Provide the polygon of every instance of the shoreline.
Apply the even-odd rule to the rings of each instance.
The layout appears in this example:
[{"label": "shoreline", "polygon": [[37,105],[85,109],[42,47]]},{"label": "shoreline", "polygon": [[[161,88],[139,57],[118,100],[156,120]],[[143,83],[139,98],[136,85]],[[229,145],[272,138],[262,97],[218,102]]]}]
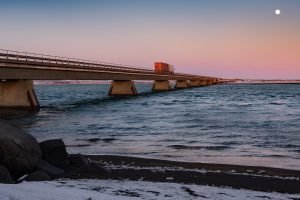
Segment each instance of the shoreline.
[{"label": "shoreline", "polygon": [[282,85],[291,84],[295,85],[300,84],[300,80],[299,82],[236,82],[228,83],[228,85],[233,84],[247,84],[262,85],[270,85],[275,84]]},{"label": "shoreline", "polygon": [[121,180],[159,182],[180,183],[187,184],[204,185],[220,187],[230,187],[236,189],[246,189],[265,192],[274,192],[294,194],[300,194],[300,170],[293,170],[265,167],[259,167],[239,165],[216,164],[210,163],[195,163],[154,159],[132,157],[126,156],[104,155],[84,155],[89,161],[91,163],[101,167],[109,173],[93,170],[91,171],[78,173],[77,171],[68,170],[64,177],[64,178],[75,179],[88,179]]}]

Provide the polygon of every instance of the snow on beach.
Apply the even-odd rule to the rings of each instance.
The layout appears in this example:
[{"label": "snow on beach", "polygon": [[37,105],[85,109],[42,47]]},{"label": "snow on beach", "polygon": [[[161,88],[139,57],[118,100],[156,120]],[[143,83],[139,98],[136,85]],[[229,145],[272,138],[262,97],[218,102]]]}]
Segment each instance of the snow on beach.
[{"label": "snow on beach", "polygon": [[266,199],[281,200],[300,199],[300,195],[294,195],[275,193],[258,192],[247,190],[226,188],[222,188],[207,186],[192,185],[169,183],[158,183],[139,181],[128,181],[106,180],[59,180],[61,181],[37,182],[26,182],[19,184],[9,185],[11,184],[0,184],[0,200],[53,200],[65,200],[69,199],[76,200],[101,200],[140,199],[215,199],[230,200],[234,199],[238,200],[242,199],[245,200]]}]

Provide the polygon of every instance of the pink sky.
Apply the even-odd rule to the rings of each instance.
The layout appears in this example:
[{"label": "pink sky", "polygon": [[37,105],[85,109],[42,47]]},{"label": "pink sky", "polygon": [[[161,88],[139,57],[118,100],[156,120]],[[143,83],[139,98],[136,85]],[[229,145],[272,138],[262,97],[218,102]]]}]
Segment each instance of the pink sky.
[{"label": "pink sky", "polygon": [[[20,4],[0,9],[1,34],[0,41],[2,49],[7,49],[34,52],[87,59],[142,66],[152,68],[155,61],[163,61],[174,65],[177,71],[196,74],[229,78],[272,79],[300,79],[300,36],[299,15],[300,3],[290,0],[290,4],[286,4],[281,1],[267,1],[261,5],[258,1],[247,1],[240,3],[230,0],[229,5],[222,3],[213,4],[208,1],[197,2],[193,1],[186,3],[179,1],[173,4],[144,3],[136,4],[108,3],[104,5],[97,3],[82,5],[76,1],[71,9],[69,5],[60,9],[54,5],[46,7],[25,6]],[[276,16],[274,12],[277,7],[284,9],[281,15]]]}]

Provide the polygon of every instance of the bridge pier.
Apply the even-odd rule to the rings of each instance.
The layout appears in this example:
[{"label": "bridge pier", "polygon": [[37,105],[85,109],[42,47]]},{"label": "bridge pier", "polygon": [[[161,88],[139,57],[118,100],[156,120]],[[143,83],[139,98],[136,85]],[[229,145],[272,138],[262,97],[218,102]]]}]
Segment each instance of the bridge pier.
[{"label": "bridge pier", "polygon": [[207,81],[207,85],[213,85],[214,84],[214,80],[212,79],[208,80]]},{"label": "bridge pier", "polygon": [[109,90],[109,95],[112,96],[119,96],[132,95],[137,95],[137,91],[134,84],[134,81],[120,80],[114,80],[113,82],[112,80],[111,86]]},{"label": "bridge pier", "polygon": [[200,81],[199,82],[199,86],[207,86],[207,80],[202,80]]},{"label": "bridge pier", "polygon": [[169,91],[171,90],[171,86],[170,81],[166,80],[155,80],[153,84],[152,90],[155,91],[159,92],[160,91]]},{"label": "bridge pier", "polygon": [[198,80],[190,80],[190,84],[189,82],[190,87],[198,87],[199,86],[199,82],[201,81]]},{"label": "bridge pier", "polygon": [[190,86],[188,80],[177,80],[176,83],[175,88],[177,89],[181,89],[188,88]]},{"label": "bridge pier", "polygon": [[31,80],[8,80],[4,81],[0,81],[0,107],[5,108],[16,108],[27,109],[38,110],[40,106],[37,98],[34,91],[33,81]]}]

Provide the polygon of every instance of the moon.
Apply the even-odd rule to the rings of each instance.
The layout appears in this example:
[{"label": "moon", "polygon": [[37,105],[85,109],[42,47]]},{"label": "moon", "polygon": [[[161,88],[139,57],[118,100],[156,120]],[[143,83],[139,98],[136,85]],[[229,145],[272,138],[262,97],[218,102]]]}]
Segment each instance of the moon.
[{"label": "moon", "polygon": [[275,9],[275,14],[278,15],[280,15],[281,12],[278,8],[276,11]]}]

